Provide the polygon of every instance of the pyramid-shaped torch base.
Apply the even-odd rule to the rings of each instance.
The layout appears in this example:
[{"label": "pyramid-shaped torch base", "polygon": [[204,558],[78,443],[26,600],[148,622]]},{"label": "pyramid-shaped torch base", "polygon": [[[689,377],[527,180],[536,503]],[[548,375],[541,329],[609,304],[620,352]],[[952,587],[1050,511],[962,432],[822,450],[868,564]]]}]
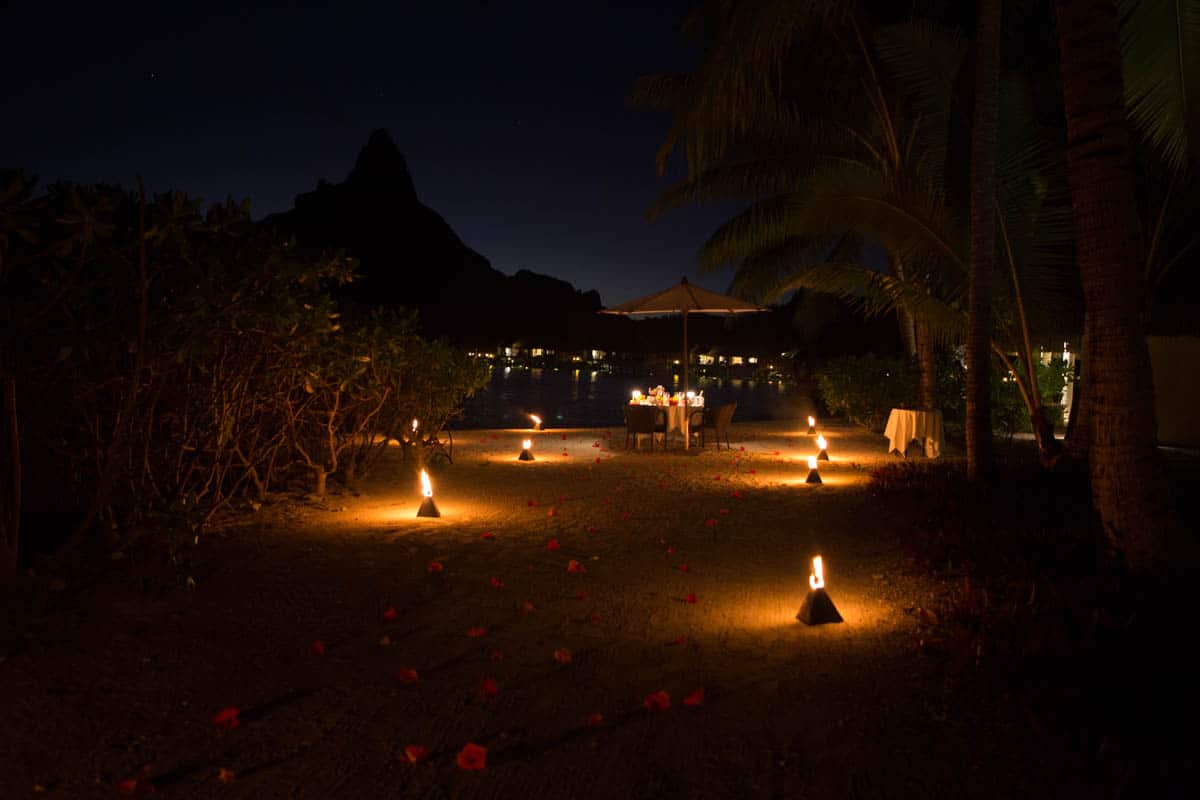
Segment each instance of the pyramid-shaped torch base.
[{"label": "pyramid-shaped torch base", "polygon": [[527,449],[523,449],[519,455],[518,460],[523,461],[534,461],[535,459],[531,452]]},{"label": "pyramid-shaped torch base", "polygon": [[818,461],[830,461],[830,458],[826,449],[822,449],[819,453],[817,457]]},{"label": "pyramid-shaped torch base", "polygon": [[440,512],[435,503],[432,497],[425,497],[417,513],[417,517],[441,517]]},{"label": "pyramid-shaped torch base", "polygon": [[808,430],[807,431],[807,435],[815,435],[816,431],[815,426],[809,426]]},{"label": "pyramid-shaped torch base", "polygon": [[806,483],[811,484],[821,484],[823,483],[818,471],[817,469],[812,469],[807,476]]},{"label": "pyramid-shaped torch base", "polygon": [[817,625],[831,623],[842,623],[843,619],[823,587],[809,592],[806,596],[797,615],[798,620],[808,625]]}]

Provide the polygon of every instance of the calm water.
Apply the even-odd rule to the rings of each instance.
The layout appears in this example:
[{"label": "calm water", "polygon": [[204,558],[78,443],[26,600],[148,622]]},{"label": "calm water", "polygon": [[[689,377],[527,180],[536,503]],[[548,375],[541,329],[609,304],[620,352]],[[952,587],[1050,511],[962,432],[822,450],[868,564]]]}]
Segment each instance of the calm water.
[{"label": "calm water", "polygon": [[[640,383],[636,377],[597,373],[513,368],[509,373],[500,368],[494,370],[489,386],[466,402],[463,417],[453,422],[455,429],[527,427],[529,423],[527,414],[531,412],[541,416],[546,427],[585,427],[618,426],[623,424],[623,409],[633,389],[647,390],[649,379]],[[690,389],[703,390],[706,405],[736,402],[735,420],[795,419],[808,412],[808,397],[801,394],[794,383],[778,383],[733,379],[701,378],[690,382]],[[663,385],[673,391],[681,387]]]}]

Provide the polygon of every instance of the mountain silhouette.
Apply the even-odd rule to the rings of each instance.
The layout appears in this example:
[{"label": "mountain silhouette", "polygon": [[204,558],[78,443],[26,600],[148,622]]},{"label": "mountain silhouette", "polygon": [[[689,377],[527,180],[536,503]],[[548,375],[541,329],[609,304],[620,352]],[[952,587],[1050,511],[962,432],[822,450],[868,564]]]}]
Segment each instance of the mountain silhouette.
[{"label": "mountain silhouette", "polygon": [[568,282],[523,270],[510,277],[493,268],[485,257],[468,247],[438,213],[420,202],[405,159],[386,129],[373,131],[343,183],[321,182],[314,191],[298,195],[292,210],[266,217],[262,224],[294,236],[302,247],[312,250],[342,250],[359,261],[359,278],[345,290],[344,301],[358,308],[405,308],[418,310],[425,333],[460,340],[505,340],[526,337],[565,337],[569,313],[600,309],[598,292],[579,292]]}]

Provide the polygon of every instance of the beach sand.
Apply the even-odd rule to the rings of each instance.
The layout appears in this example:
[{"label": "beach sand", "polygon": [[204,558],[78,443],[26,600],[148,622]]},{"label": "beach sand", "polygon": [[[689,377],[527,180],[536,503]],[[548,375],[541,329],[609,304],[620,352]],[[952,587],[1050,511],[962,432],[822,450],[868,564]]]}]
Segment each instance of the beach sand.
[{"label": "beach sand", "polygon": [[[0,662],[0,681],[10,699],[0,737],[4,794],[41,785],[51,797],[111,796],[118,780],[140,774],[164,795],[187,797],[888,797],[991,796],[1020,785],[991,705],[964,686],[949,664],[920,652],[919,612],[941,588],[913,569],[873,504],[868,481],[871,468],[889,459],[883,437],[845,426],[824,427],[832,462],[821,464],[822,486],[804,484],[815,442],[798,424],[734,423],[732,449],[625,451],[624,430],[464,431],[455,436],[454,463],[430,467],[440,519],[419,519],[415,467],[394,453],[359,488],[316,503],[276,502],[206,532],[187,570],[196,585],[146,597],[112,578],[28,622],[20,648]],[[795,620],[816,554],[823,555],[827,590],[846,622],[811,628]],[[455,756],[468,741],[488,748],[485,770],[460,770]],[[209,720],[224,707],[240,708],[240,727],[219,730]],[[648,711],[643,700],[659,690],[669,694],[669,709]],[[404,746],[428,747],[428,762],[406,763]],[[521,439],[533,438],[535,462],[518,462]],[[415,684],[394,679],[400,669],[417,670]],[[703,704],[685,706],[683,698],[703,688]],[[493,698],[479,691],[487,677],[499,688]],[[229,784],[217,780],[222,767],[237,775]],[[136,563],[113,570],[136,576]]]}]

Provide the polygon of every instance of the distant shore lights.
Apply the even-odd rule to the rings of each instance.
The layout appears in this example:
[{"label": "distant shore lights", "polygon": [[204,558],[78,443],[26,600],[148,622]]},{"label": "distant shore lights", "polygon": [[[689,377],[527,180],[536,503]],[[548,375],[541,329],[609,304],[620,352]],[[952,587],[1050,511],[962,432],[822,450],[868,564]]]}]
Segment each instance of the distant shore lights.
[{"label": "distant shore lights", "polygon": [[420,478],[423,500],[417,514],[418,517],[441,517],[440,512],[435,503],[433,497],[432,485],[427,472],[425,469],[420,469]]},{"label": "distant shore lights", "polygon": [[843,619],[825,590],[825,585],[822,556],[818,555],[812,558],[812,571],[809,577],[809,590],[797,615],[797,619],[808,625],[816,625],[830,623],[841,623]]}]

